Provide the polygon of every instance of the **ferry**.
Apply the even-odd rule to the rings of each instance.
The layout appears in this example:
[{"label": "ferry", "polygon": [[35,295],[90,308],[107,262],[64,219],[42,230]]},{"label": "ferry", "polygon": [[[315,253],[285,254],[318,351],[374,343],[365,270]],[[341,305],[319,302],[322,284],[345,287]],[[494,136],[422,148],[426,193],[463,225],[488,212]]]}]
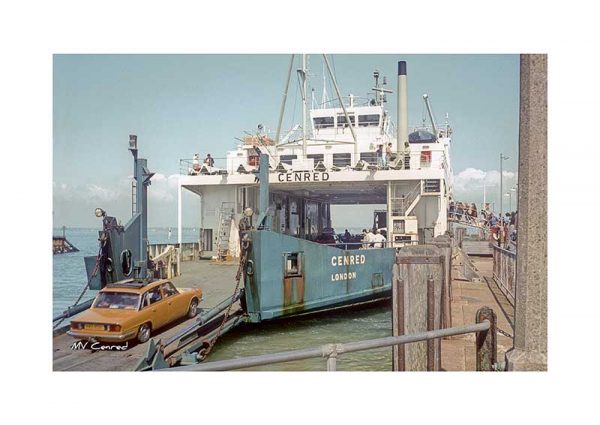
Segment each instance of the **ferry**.
[{"label": "ferry", "polygon": [[[223,158],[181,159],[178,187],[178,242],[182,240],[182,211],[190,207],[183,204],[182,192],[186,190],[200,197],[200,240],[202,253],[218,260],[239,257],[243,245],[239,238],[245,234],[249,246],[243,273],[244,292],[242,302],[250,321],[256,322],[389,297],[396,251],[409,244],[426,244],[447,231],[447,210],[452,191],[452,170],[450,160],[451,130],[447,115],[445,125],[437,127],[428,95],[422,95],[431,124],[408,131],[407,63],[398,61],[397,86],[397,116],[395,125],[386,107],[389,90],[385,79],[375,70],[372,95],[365,99],[352,95],[342,96],[327,56],[322,57],[336,94],[330,101],[324,94],[322,105],[308,107],[308,72],[306,55],[302,55],[302,66],[297,70],[302,96],[302,123],[296,124],[284,135],[281,130],[289,84],[294,62],[292,56],[276,133],[266,131],[263,126],[239,139],[240,143]],[[349,215],[353,205],[386,205],[386,209],[375,213],[374,227],[387,237],[381,248],[373,248],[359,239],[336,236],[331,211],[331,205],[346,206]],[[249,232],[239,233],[238,224],[246,212],[251,211]]]}]

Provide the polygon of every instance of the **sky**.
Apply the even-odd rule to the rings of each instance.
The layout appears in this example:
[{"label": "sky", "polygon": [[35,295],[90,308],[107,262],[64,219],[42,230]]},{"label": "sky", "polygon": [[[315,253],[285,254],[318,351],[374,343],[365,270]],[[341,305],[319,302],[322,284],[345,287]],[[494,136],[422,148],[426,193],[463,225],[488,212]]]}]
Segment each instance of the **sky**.
[{"label": "sky", "polygon": [[[129,134],[136,134],[141,157],[148,159],[148,168],[155,173],[149,191],[149,226],[154,227],[177,226],[177,179],[180,159],[191,158],[194,153],[224,158],[246,131],[254,131],[259,123],[270,129],[276,129],[290,55],[53,55],[53,226],[98,227],[93,208],[100,207],[125,222],[131,215],[131,194],[132,158],[127,149]],[[502,163],[504,193],[516,184],[518,159],[519,55],[419,55],[398,53],[382,55],[332,55],[332,65],[342,94],[366,95],[373,85],[372,70],[377,69],[388,79],[388,109],[392,117],[396,116],[396,80],[397,60],[407,60],[409,126],[420,125],[425,114],[422,95],[428,93],[438,125],[443,123],[447,112],[453,130],[452,161],[455,177],[455,200],[482,203],[484,182],[488,202],[499,203],[500,152],[510,158]],[[301,109],[298,83],[294,76],[291,81],[283,128],[301,122]],[[317,99],[322,98],[323,66],[321,55],[309,55],[310,81]],[[198,227],[198,197],[184,191],[183,226]],[[363,227],[370,212],[361,210],[361,214],[337,216],[340,227]],[[509,200],[506,196],[503,210],[509,209]],[[330,98],[334,93],[332,87],[327,87]],[[299,57],[293,68],[300,67]]]}]

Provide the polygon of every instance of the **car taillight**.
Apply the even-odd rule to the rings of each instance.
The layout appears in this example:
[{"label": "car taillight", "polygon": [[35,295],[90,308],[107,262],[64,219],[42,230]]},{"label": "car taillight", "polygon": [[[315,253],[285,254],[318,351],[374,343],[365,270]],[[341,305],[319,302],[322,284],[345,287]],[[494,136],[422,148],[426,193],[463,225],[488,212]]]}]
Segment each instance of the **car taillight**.
[{"label": "car taillight", "polygon": [[120,325],[112,324],[107,326],[108,329],[107,330],[111,332],[119,332],[121,331],[121,327]]},{"label": "car taillight", "polygon": [[83,329],[84,327],[83,323],[75,322],[71,322],[70,327],[74,330]]}]

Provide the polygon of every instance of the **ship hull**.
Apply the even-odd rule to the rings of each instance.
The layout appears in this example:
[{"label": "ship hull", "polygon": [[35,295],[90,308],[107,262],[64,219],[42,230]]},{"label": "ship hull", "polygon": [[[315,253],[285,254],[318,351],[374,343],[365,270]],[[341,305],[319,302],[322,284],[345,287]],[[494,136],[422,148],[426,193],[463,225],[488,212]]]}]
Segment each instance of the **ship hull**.
[{"label": "ship hull", "polygon": [[274,232],[261,230],[249,233],[252,243],[245,280],[245,302],[250,321],[255,322],[325,310],[388,297],[391,289],[392,269],[395,259],[395,250],[391,248],[345,250]]}]

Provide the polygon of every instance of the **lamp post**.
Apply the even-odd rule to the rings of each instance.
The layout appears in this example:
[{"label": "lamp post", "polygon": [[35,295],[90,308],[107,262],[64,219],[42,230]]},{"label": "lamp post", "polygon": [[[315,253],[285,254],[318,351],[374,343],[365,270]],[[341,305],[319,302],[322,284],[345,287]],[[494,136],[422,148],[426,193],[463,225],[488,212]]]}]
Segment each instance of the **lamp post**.
[{"label": "lamp post", "polygon": [[503,172],[503,161],[509,159],[509,157],[504,155],[500,152],[500,211],[499,218],[501,229],[500,234],[498,240],[498,246],[501,246],[501,241],[502,237],[501,237],[503,226],[503,216],[502,218],[503,210],[503,190],[502,186],[503,178],[502,180]]}]

